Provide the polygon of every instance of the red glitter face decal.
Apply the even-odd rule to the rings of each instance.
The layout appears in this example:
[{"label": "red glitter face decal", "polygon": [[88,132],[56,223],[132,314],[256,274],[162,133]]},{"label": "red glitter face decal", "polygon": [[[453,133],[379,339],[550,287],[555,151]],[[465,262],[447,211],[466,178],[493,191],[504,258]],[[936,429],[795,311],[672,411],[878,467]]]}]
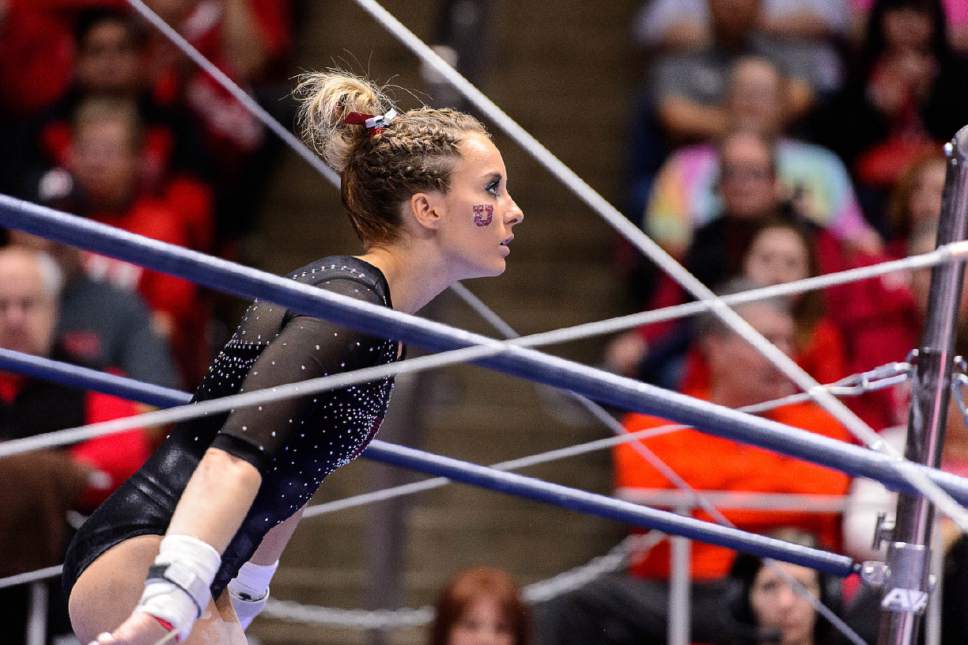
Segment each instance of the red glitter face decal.
[{"label": "red glitter face decal", "polygon": [[477,204],[473,206],[474,222],[478,227],[482,227],[490,225],[493,219],[493,206],[491,205]]}]

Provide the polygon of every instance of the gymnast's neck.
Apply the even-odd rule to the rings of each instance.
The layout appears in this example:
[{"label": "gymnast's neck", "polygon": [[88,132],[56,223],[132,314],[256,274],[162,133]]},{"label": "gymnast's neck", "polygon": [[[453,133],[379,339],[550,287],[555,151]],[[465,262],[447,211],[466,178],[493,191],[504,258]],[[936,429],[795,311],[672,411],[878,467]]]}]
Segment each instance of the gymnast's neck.
[{"label": "gymnast's neck", "polygon": [[394,310],[405,313],[412,314],[421,309],[455,281],[448,270],[447,263],[439,254],[419,243],[415,244],[408,240],[402,240],[396,243],[369,247],[364,254],[356,257],[380,269],[388,283]]}]

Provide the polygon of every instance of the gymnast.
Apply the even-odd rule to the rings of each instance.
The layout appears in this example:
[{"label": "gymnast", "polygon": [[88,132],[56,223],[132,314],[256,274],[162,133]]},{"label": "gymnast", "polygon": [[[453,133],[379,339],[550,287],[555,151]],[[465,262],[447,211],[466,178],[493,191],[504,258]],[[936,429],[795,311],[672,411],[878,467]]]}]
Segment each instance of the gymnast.
[{"label": "gymnast", "polygon": [[[386,411],[392,387],[390,378],[330,392],[240,409],[224,415],[200,418],[177,425],[149,461],[90,517],[70,544],[63,572],[72,625],[82,642],[152,645],[161,642],[245,644],[244,630],[265,604],[269,581],[308,500],[328,474],[359,455],[374,435]],[[342,200],[365,250],[364,255],[326,257],[290,274],[291,279],[411,314],[458,280],[502,274],[515,227],[524,215],[508,193],[505,163],[480,122],[471,116],[449,109],[419,108],[397,114],[388,99],[369,81],[337,71],[306,75],[297,88],[303,137],[342,178]],[[195,394],[195,400],[205,400],[399,360],[404,347],[389,339],[375,338],[258,300],[248,308],[238,328],[214,361]]]}]

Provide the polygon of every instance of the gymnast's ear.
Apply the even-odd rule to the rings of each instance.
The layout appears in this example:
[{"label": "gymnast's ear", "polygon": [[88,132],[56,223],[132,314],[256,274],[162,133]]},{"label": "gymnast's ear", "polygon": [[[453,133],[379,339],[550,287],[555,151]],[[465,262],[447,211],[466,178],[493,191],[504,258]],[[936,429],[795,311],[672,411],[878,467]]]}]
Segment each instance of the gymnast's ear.
[{"label": "gymnast's ear", "polygon": [[444,207],[444,201],[439,193],[433,192],[417,192],[412,195],[406,204],[408,219],[412,218],[418,229],[426,232],[437,230],[440,226],[443,219]]}]

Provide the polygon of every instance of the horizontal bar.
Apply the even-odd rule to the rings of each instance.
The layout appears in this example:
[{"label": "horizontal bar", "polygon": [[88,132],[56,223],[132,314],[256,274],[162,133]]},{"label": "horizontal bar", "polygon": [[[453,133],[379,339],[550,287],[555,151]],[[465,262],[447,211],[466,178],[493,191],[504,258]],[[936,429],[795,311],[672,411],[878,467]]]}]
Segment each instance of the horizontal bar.
[{"label": "horizontal bar", "polygon": [[665,511],[658,510],[593,493],[577,490],[514,473],[501,471],[397,445],[384,444],[368,456],[375,461],[429,474],[447,477],[452,480],[549,504],[591,515],[715,544],[759,556],[798,564],[843,577],[855,571],[855,563],[849,557],[806,547]]},{"label": "horizontal bar", "polygon": [[[543,481],[405,447],[373,440],[363,454],[367,459],[473,485],[640,527],[701,540],[766,557],[788,561],[843,576],[852,573],[856,565],[850,557],[804,547],[726,527],[614,499],[606,496],[573,489]],[[141,392],[157,397],[156,387],[118,376],[114,380],[92,377],[91,370],[56,361],[30,362],[17,352],[8,352],[10,360],[2,366],[17,371],[29,367],[31,376],[80,387],[89,385],[91,389],[112,388],[136,400]],[[187,393],[170,390],[163,395],[169,405],[183,404],[190,397]]]},{"label": "horizontal bar", "polygon": [[60,576],[62,573],[62,564],[52,566],[32,571],[13,575],[0,578],[0,589],[26,584]]},{"label": "horizontal bar", "polygon": [[[401,340],[435,350],[447,350],[474,345],[504,347],[503,353],[473,361],[479,365],[577,393],[613,406],[665,418],[718,435],[815,462],[858,476],[873,478],[892,488],[911,493],[917,492],[897,470],[894,458],[870,450],[726,408],[546,354],[347,297],[190,250],[122,231],[99,223],[5,196],[0,194],[0,224],[22,230],[178,276],[222,292],[270,301],[307,315],[323,318],[373,335]],[[968,502],[968,481],[937,470],[917,466],[924,474],[964,504]]]},{"label": "horizontal bar", "polygon": [[39,379],[54,381],[60,384],[79,389],[92,390],[136,401],[157,407],[166,407],[188,403],[191,399],[191,395],[183,391],[151,384],[77,365],[73,365],[0,347],[0,371],[9,371]]},{"label": "horizontal bar", "polygon": [[[796,494],[753,491],[723,491],[702,489],[699,494],[719,509],[764,510],[815,513],[842,513],[846,506],[846,496],[840,495]],[[618,498],[634,503],[654,506],[680,508],[699,507],[695,494],[685,490],[626,487],[619,487],[615,493]]]}]

